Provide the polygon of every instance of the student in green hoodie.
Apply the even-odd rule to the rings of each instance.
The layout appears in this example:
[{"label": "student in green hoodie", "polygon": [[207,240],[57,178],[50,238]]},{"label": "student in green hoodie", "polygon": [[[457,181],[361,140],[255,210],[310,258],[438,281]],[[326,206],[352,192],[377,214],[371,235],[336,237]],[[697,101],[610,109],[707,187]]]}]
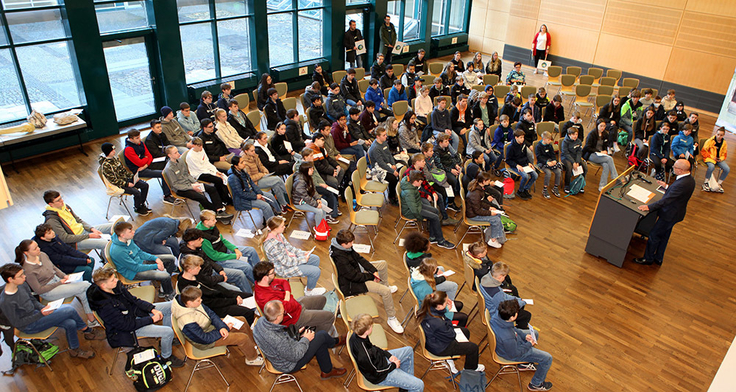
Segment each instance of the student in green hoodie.
[{"label": "student in green hoodie", "polygon": [[426,219],[429,222],[430,242],[435,243],[440,247],[447,249],[454,249],[455,245],[444,238],[441,227],[439,212],[436,208],[422,205],[421,198],[418,189],[424,179],[423,173],[419,171],[411,171],[408,177],[402,179],[400,184],[401,212],[403,216],[409,219],[416,219],[419,223]]},{"label": "student in green hoodie", "polygon": [[242,271],[251,284],[255,283],[253,276],[253,266],[261,261],[255,248],[246,246],[239,248],[230,242],[221,235],[216,225],[217,221],[215,212],[210,210],[203,210],[200,214],[200,221],[196,227],[204,233],[204,240],[202,244],[202,248],[205,254],[224,268],[236,269]]}]

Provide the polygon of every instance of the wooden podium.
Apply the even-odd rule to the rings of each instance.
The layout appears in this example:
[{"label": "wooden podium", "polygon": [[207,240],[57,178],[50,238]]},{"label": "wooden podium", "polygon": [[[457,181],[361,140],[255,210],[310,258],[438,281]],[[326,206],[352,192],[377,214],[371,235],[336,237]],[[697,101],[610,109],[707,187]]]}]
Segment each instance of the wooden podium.
[{"label": "wooden podium", "polygon": [[[585,248],[586,252],[595,256],[604,258],[612,264],[622,268],[632,235],[635,232],[647,237],[657,215],[638,210],[638,206],[660,200],[664,192],[657,191],[658,185],[655,179],[635,170],[632,166],[606,185],[600,194],[589,229],[589,237]],[[645,203],[628,195],[635,185],[654,194],[651,198]],[[620,179],[623,184],[618,183]]]}]

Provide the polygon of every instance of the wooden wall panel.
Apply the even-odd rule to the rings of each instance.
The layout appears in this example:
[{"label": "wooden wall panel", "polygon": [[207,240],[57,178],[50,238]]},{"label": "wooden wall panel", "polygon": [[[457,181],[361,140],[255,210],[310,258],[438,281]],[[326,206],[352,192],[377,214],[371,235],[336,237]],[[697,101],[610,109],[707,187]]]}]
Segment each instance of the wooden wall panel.
[{"label": "wooden wall panel", "polygon": [[[732,0],[688,0],[685,10],[706,13],[713,15],[732,17],[736,17],[736,1]],[[730,27],[734,27],[732,24]]]},{"label": "wooden wall panel", "polygon": [[531,19],[516,17],[512,15],[509,18],[507,31],[505,40],[507,44],[513,45],[525,48],[531,48],[534,35],[538,30],[537,19]]},{"label": "wooden wall panel", "polygon": [[517,0],[512,3],[510,10],[510,14],[513,16],[532,19],[537,19],[539,11],[540,5],[541,0]]},{"label": "wooden wall panel", "polygon": [[507,13],[510,12],[512,1],[513,0],[489,0],[487,4],[487,8],[490,10],[498,11]]},{"label": "wooden wall panel", "polygon": [[[538,19],[539,23],[563,25],[592,30],[599,31],[602,23],[607,0],[545,0],[540,7]],[[554,31],[550,30],[551,34]]]},{"label": "wooden wall panel", "polygon": [[594,63],[606,67],[613,68],[657,79],[663,79],[672,48],[671,46],[652,43],[636,39],[622,37],[601,33],[594,61]]},{"label": "wooden wall panel", "polygon": [[[503,58],[504,52],[504,47],[505,41],[501,40],[488,39],[486,38],[483,45],[483,53],[488,55],[489,57],[495,52],[499,52],[499,57]],[[488,59],[484,60],[487,62]]]},{"label": "wooden wall panel", "polygon": [[481,51],[483,50],[484,38],[482,35],[477,35],[469,34],[468,39],[469,51],[475,52],[476,51]]},{"label": "wooden wall panel", "polygon": [[674,48],[671,53],[669,65],[664,76],[664,80],[720,94],[726,94],[727,90],[736,67],[736,59],[713,54],[699,53],[694,57],[692,51],[686,49]]},{"label": "wooden wall panel", "polygon": [[[677,48],[690,49],[707,53],[732,57],[736,57],[736,26],[736,18],[716,16],[688,11],[686,11],[683,18],[675,44]],[[731,26],[732,28],[724,29],[724,26]]]},{"label": "wooden wall panel", "polygon": [[505,41],[507,36],[507,30],[509,30],[509,13],[498,12],[489,9],[486,14],[485,23],[485,30],[484,37],[499,40]]},{"label": "wooden wall panel", "polygon": [[[547,23],[550,32],[553,34],[551,50],[551,54],[585,62],[592,63],[594,59],[598,40],[598,31],[585,30],[585,29]],[[577,37],[573,40],[567,39],[555,39],[555,37]]]},{"label": "wooden wall panel", "polygon": [[486,21],[486,15],[488,11],[486,9],[482,9],[476,8],[474,3],[470,17],[469,35],[476,35],[480,37],[483,37],[485,33]]},{"label": "wooden wall panel", "polygon": [[670,45],[674,44],[677,30],[683,11],[642,4],[624,2],[617,0],[609,0],[601,32],[641,40]]}]

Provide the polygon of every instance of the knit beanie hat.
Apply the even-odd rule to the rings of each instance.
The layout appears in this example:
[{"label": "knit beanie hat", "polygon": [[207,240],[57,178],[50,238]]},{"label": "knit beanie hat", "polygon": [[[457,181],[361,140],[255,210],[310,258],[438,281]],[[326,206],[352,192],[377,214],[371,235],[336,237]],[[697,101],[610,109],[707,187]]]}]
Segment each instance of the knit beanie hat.
[{"label": "knit beanie hat", "polygon": [[169,106],[165,106],[161,108],[161,113],[163,117],[165,117],[169,115],[169,114],[173,112],[173,111]]},{"label": "knit beanie hat", "polygon": [[114,148],[114,145],[108,142],[102,144],[101,149],[104,155],[107,157]]}]

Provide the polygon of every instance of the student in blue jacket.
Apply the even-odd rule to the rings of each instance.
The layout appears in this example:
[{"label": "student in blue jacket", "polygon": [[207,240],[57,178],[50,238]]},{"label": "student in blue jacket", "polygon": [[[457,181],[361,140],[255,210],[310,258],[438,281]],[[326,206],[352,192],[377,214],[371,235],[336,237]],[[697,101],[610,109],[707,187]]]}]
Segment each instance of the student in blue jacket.
[{"label": "student in blue jacket", "polygon": [[400,101],[406,101],[408,100],[405,88],[401,82],[401,81],[397,79],[393,82],[393,86],[389,92],[387,103],[389,107],[392,107],[393,103]]}]

